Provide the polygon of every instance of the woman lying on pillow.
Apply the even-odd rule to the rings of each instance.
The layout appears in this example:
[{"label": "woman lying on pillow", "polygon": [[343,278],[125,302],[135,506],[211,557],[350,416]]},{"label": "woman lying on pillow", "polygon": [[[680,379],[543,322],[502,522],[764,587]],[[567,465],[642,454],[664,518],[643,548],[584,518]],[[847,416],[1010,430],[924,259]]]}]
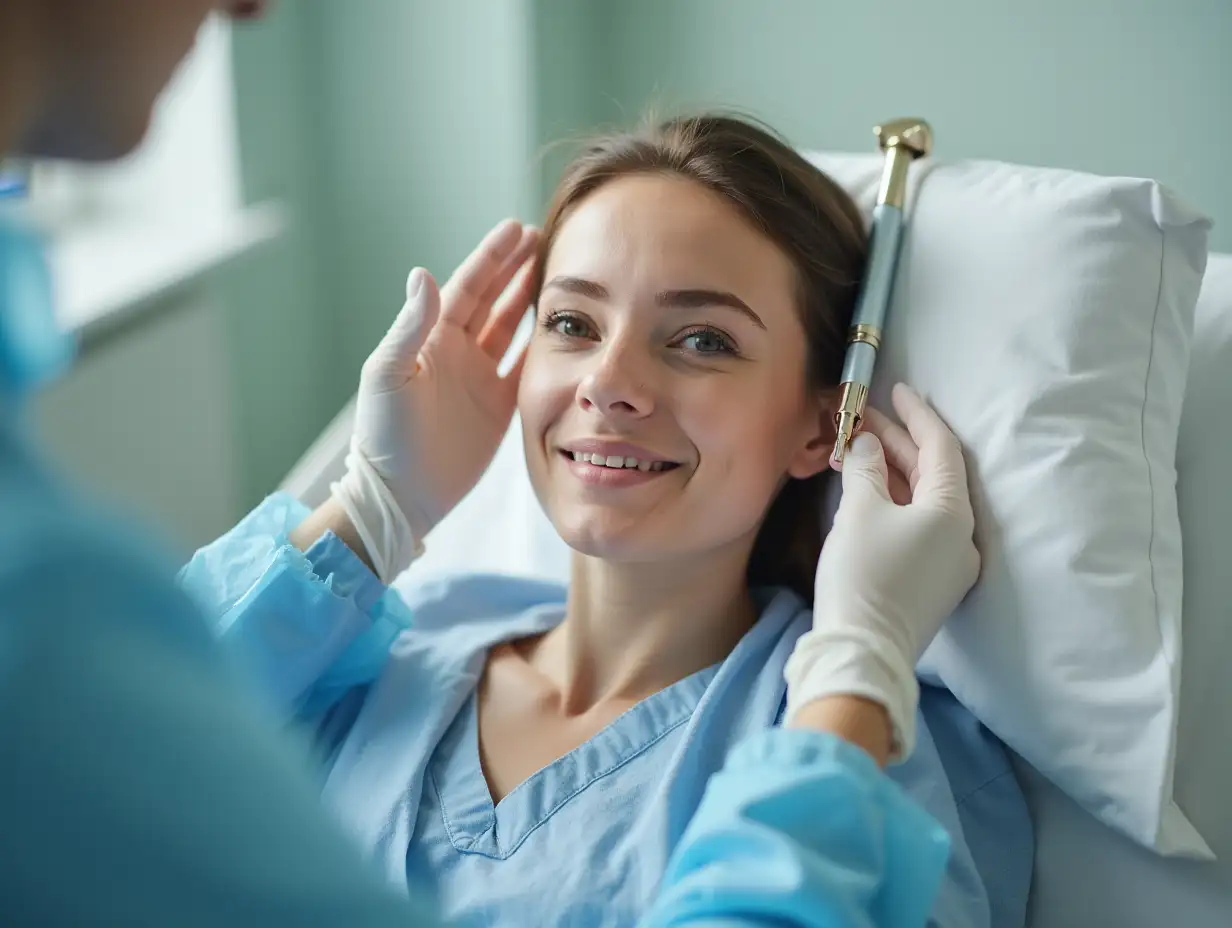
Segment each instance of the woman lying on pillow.
[{"label": "woman lying on pillow", "polygon": [[[894,402],[911,433],[877,416],[844,465],[848,489],[823,556],[820,525],[838,377],[867,247],[861,217],[846,193],[791,149],[762,130],[729,118],[696,118],[596,142],[566,171],[542,234],[511,222],[496,227],[441,291],[423,270],[410,274],[407,305],[363,372],[348,474],[317,513],[274,497],[228,537],[197,554],[183,574],[286,714],[309,726],[325,759],[325,797],[395,880],[429,882],[462,925],[630,925],[650,906],[711,779],[730,763],[771,826],[735,834],[748,842],[704,888],[719,915],[739,914],[760,898],[779,924],[898,924],[893,908],[906,898],[939,926],[1022,925],[1032,841],[1024,805],[1001,749],[942,691],[918,692],[912,667],[929,637],[974,581],[977,565],[961,450],[933,411],[903,387]],[[517,407],[523,424],[527,465],[541,505],[574,553],[569,589],[507,577],[465,576],[404,589],[405,603],[382,587],[408,564],[428,531],[480,480]],[[739,761],[739,752],[785,721],[803,727],[818,699],[842,693],[864,697],[889,724],[862,745],[948,833],[953,845],[939,893],[888,836],[878,845],[857,831],[858,806],[816,792],[774,793],[794,764],[783,744]],[[864,862],[808,864],[774,855],[771,828],[811,836],[850,826],[840,845]],[[537,307],[536,330],[519,364],[504,377],[496,369],[529,305]],[[885,828],[917,841],[928,827],[895,814]]]}]

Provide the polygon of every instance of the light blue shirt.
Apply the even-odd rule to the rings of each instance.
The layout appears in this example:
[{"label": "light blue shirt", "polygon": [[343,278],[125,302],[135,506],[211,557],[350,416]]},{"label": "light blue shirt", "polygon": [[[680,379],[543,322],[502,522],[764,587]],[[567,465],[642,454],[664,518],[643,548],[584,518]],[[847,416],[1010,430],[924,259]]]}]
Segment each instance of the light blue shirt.
[{"label": "light blue shirt", "polygon": [[[493,806],[479,763],[475,693],[488,650],[496,643],[548,630],[563,618],[564,590],[555,584],[481,575],[452,576],[408,585],[391,596],[334,536],[326,536],[307,554],[316,576],[326,577],[330,597],[306,596],[294,568],[298,554],[279,539],[305,512],[292,501],[275,497],[230,535],[197,555],[181,577],[224,628],[224,638],[257,674],[275,705],[311,733],[323,760],[323,796],[393,882],[437,888],[442,910],[464,926],[630,926],[649,909],[714,776],[749,742],[774,731],[784,706],[783,664],[812,619],[805,605],[789,591],[765,592],[760,619],[728,658],[642,701],[584,744],[542,769]],[[1022,927],[1031,874],[1032,832],[1023,798],[1003,749],[947,692],[925,687],[916,752],[888,775],[945,829],[953,843],[948,867],[931,911],[931,923],[945,928]],[[764,866],[742,875],[765,888],[782,877]],[[817,814],[843,819],[838,804]]]}]

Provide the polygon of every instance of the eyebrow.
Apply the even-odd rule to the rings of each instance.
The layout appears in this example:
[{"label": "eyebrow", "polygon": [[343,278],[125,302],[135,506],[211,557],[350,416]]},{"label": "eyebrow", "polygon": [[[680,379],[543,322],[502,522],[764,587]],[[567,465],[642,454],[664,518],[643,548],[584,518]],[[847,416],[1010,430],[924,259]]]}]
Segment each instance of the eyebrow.
[{"label": "eyebrow", "polygon": [[[655,303],[664,308],[692,309],[708,306],[725,307],[740,312],[761,329],[767,328],[760,317],[741,299],[727,291],[695,288],[663,291],[656,294]],[[606,288],[595,282],[581,278],[561,275],[554,278],[544,286],[544,290],[557,289],[599,301],[609,300],[609,294]]]}]

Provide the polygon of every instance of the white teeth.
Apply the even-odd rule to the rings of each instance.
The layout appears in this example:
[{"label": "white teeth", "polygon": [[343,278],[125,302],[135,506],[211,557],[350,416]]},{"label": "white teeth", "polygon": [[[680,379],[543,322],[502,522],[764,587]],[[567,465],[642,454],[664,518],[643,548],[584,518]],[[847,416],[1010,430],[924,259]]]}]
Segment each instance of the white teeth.
[{"label": "white teeth", "polygon": [[615,455],[608,456],[586,452],[570,452],[573,460],[599,466],[617,469],[637,469],[644,472],[659,471],[666,469],[667,462],[657,462],[641,461],[635,458]]}]

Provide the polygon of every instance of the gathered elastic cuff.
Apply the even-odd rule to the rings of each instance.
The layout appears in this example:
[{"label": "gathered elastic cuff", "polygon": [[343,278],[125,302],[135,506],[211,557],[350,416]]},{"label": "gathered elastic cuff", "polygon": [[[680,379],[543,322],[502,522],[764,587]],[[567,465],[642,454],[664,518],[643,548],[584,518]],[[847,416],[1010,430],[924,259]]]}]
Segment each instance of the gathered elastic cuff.
[{"label": "gathered elastic cuff", "polygon": [[669,862],[653,925],[720,922],[738,911],[747,921],[808,926],[874,924],[891,928],[919,928],[930,914],[948,861],[952,841],[941,825],[878,768],[868,754],[830,733],[776,728],[764,731],[741,743],[707,785],[705,796]]},{"label": "gathered elastic cuff", "polygon": [[362,560],[333,531],[328,531],[318,539],[303,553],[315,576],[332,588],[335,595],[352,600],[360,612],[367,613],[377,605],[386,588]]},{"label": "gathered elastic cuff", "polygon": [[225,646],[245,667],[283,715],[322,710],[350,687],[372,680],[379,672],[396,637],[412,623],[409,611],[399,595],[385,587],[367,567],[336,535],[327,532],[304,553],[289,542],[289,534],[309,514],[306,507],[282,493],[268,499],[230,532],[198,552],[180,574],[181,585],[199,602]]},{"label": "gathered elastic cuff", "polygon": [[883,775],[875,760],[865,751],[835,734],[806,728],[774,728],[758,732],[738,745],[728,758],[725,769],[735,772],[761,769],[768,765],[786,769],[824,765],[836,765],[872,782]]}]

